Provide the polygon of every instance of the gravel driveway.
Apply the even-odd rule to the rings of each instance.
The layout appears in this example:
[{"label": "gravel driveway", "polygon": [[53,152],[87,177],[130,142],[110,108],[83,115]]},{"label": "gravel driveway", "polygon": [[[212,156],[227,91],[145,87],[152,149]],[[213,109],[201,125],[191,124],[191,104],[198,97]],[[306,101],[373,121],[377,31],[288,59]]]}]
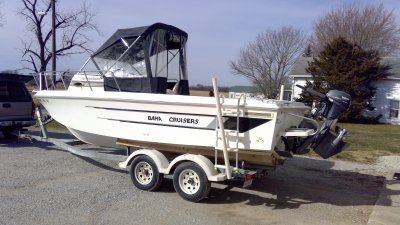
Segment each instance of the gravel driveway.
[{"label": "gravel driveway", "polygon": [[171,180],[167,179],[163,182],[161,189],[156,192],[147,192],[136,189],[132,184],[128,172],[118,168],[115,162],[101,161],[78,157],[57,148],[47,143],[37,142],[31,143],[27,140],[11,141],[0,140],[0,224],[170,224],[366,224],[385,180],[383,170],[377,170],[375,166],[338,161],[320,160],[304,157],[296,157],[288,160],[265,178],[256,182],[250,189],[243,189],[237,181],[213,184],[209,197],[200,203],[191,203],[180,198],[174,191]]}]

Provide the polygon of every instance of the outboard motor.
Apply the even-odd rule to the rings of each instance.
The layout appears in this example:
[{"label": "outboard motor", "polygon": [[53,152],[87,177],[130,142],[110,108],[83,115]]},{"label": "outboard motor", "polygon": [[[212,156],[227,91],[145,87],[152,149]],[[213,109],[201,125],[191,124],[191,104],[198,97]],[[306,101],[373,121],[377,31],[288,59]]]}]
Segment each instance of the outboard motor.
[{"label": "outboard motor", "polygon": [[[342,113],[347,111],[351,104],[351,96],[347,93],[341,91],[335,90],[331,90],[325,95],[318,92],[311,88],[306,89],[306,91],[321,98],[316,111],[312,115],[316,117],[321,117],[323,121],[319,130],[315,135],[306,139],[299,147],[304,149],[311,144],[311,148],[320,156],[325,159],[337,154],[344,150],[348,144],[342,140],[345,135],[346,137],[347,131],[336,126],[337,119]],[[298,87],[305,89],[304,87],[297,85]]]},{"label": "outboard motor", "polygon": [[346,111],[350,108],[351,102],[351,97],[349,94],[342,91],[334,90],[330,90],[326,95],[326,99],[327,97],[330,102],[332,102],[332,106],[328,112],[327,119],[337,119],[341,113],[345,112]]},{"label": "outboard motor", "polygon": [[349,109],[351,102],[351,96],[348,94],[344,92],[336,90],[331,90],[325,95],[315,91],[315,90],[310,88],[306,90],[309,91],[307,92],[318,94],[317,96],[320,97],[320,103],[316,112],[314,113],[319,113],[324,119],[331,120],[337,119],[341,114]]}]

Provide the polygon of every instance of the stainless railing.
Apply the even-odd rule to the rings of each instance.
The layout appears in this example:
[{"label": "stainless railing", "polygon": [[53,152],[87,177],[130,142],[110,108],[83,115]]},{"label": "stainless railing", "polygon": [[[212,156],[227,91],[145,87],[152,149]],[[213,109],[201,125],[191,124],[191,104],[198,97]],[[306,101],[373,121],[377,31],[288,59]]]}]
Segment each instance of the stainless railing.
[{"label": "stainless railing", "polygon": [[[67,90],[70,86],[72,81],[76,81],[74,83],[75,86],[80,87],[76,84],[83,82],[88,85],[86,87],[91,91],[93,91],[93,87],[99,87],[94,85],[95,82],[99,82],[100,79],[103,83],[105,77],[112,78],[116,88],[120,92],[122,91],[120,85],[117,80],[117,78],[126,76],[121,76],[115,75],[116,71],[102,71],[98,70],[90,71],[85,71],[81,70],[79,71],[53,71],[55,72],[50,71],[40,72],[37,74],[33,74],[34,80],[38,89],[36,90]],[[81,75],[84,80],[73,80],[73,77],[77,75]],[[168,82],[178,83],[179,80],[174,79],[170,79],[166,81]],[[98,77],[98,79],[94,79],[94,77]],[[61,85],[57,84],[61,83]]]},{"label": "stainless railing", "polygon": [[[44,72],[40,72],[37,74],[33,74],[34,80],[39,91],[40,90],[59,90],[57,89],[67,90],[72,80],[73,76],[78,75],[83,75],[88,85],[90,90],[93,91],[93,87],[91,79],[89,79],[89,76],[97,76],[103,80],[105,71],[46,71]],[[121,91],[115,75],[114,73],[109,71],[114,80],[119,91]],[[56,84],[62,83],[61,87]]]}]

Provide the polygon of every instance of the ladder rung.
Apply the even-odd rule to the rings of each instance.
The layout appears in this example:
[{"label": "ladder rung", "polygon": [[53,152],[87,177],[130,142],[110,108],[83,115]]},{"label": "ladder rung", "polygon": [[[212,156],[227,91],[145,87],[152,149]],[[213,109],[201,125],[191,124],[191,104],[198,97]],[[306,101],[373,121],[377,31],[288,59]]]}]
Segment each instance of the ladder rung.
[{"label": "ladder rung", "polygon": [[236,152],[240,150],[237,148],[227,148],[228,151]]},{"label": "ladder rung", "polygon": [[227,110],[223,110],[222,113],[225,114],[234,114],[235,115],[240,114],[240,112]]},{"label": "ladder rung", "polygon": [[[236,152],[240,150],[237,148],[229,148],[228,146],[227,151],[234,152]],[[218,150],[223,150],[221,146],[216,146],[215,149]]]},{"label": "ladder rung", "polygon": [[222,113],[223,116],[227,116],[231,115],[235,116],[242,115],[242,112],[227,110],[223,110]]},{"label": "ladder rung", "polygon": [[235,135],[239,134],[239,131],[235,130],[225,130],[226,134],[230,134],[231,136],[231,134]]},{"label": "ladder rung", "polygon": [[[236,130],[232,130],[224,129],[225,133],[228,134],[236,134],[239,132]],[[216,130],[219,132],[221,132],[221,129],[217,128]]]},{"label": "ladder rung", "polygon": [[[215,164],[214,166],[215,168],[226,169],[226,166],[221,164]],[[237,168],[230,166],[231,169],[233,169],[237,170]]]},{"label": "ladder rung", "polygon": [[[229,137],[227,138],[233,138],[237,137],[242,138],[244,137],[244,133],[241,133],[236,130],[225,130],[225,135]],[[221,134],[221,130],[219,129],[217,129],[217,131],[219,135]]]},{"label": "ladder rung", "polygon": [[217,168],[225,169],[227,167],[224,165],[216,164],[214,165],[216,169]]}]

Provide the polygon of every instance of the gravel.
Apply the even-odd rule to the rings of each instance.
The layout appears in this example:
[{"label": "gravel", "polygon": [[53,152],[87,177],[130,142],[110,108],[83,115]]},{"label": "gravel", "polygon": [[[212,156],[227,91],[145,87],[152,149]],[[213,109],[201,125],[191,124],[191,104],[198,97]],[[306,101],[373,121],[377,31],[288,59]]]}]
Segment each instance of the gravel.
[{"label": "gravel", "polygon": [[175,192],[170,179],[165,179],[160,189],[156,192],[141,191],[133,187],[128,172],[118,168],[116,162],[100,161],[75,156],[48,143],[38,142],[31,143],[27,140],[11,141],[0,140],[0,157],[2,161],[0,165],[0,224],[152,224],[322,224],[366,224],[384,183],[386,172],[400,164],[397,157],[384,157],[375,165],[358,164],[340,161],[322,160],[306,157],[289,158],[286,163],[270,173],[266,178],[259,180],[249,189],[243,189],[240,182],[234,181],[213,184],[209,197],[200,203],[191,203],[180,198]]},{"label": "gravel", "polygon": [[383,174],[386,174],[393,171],[400,172],[400,156],[382,156],[377,160],[375,168],[376,170]]}]

